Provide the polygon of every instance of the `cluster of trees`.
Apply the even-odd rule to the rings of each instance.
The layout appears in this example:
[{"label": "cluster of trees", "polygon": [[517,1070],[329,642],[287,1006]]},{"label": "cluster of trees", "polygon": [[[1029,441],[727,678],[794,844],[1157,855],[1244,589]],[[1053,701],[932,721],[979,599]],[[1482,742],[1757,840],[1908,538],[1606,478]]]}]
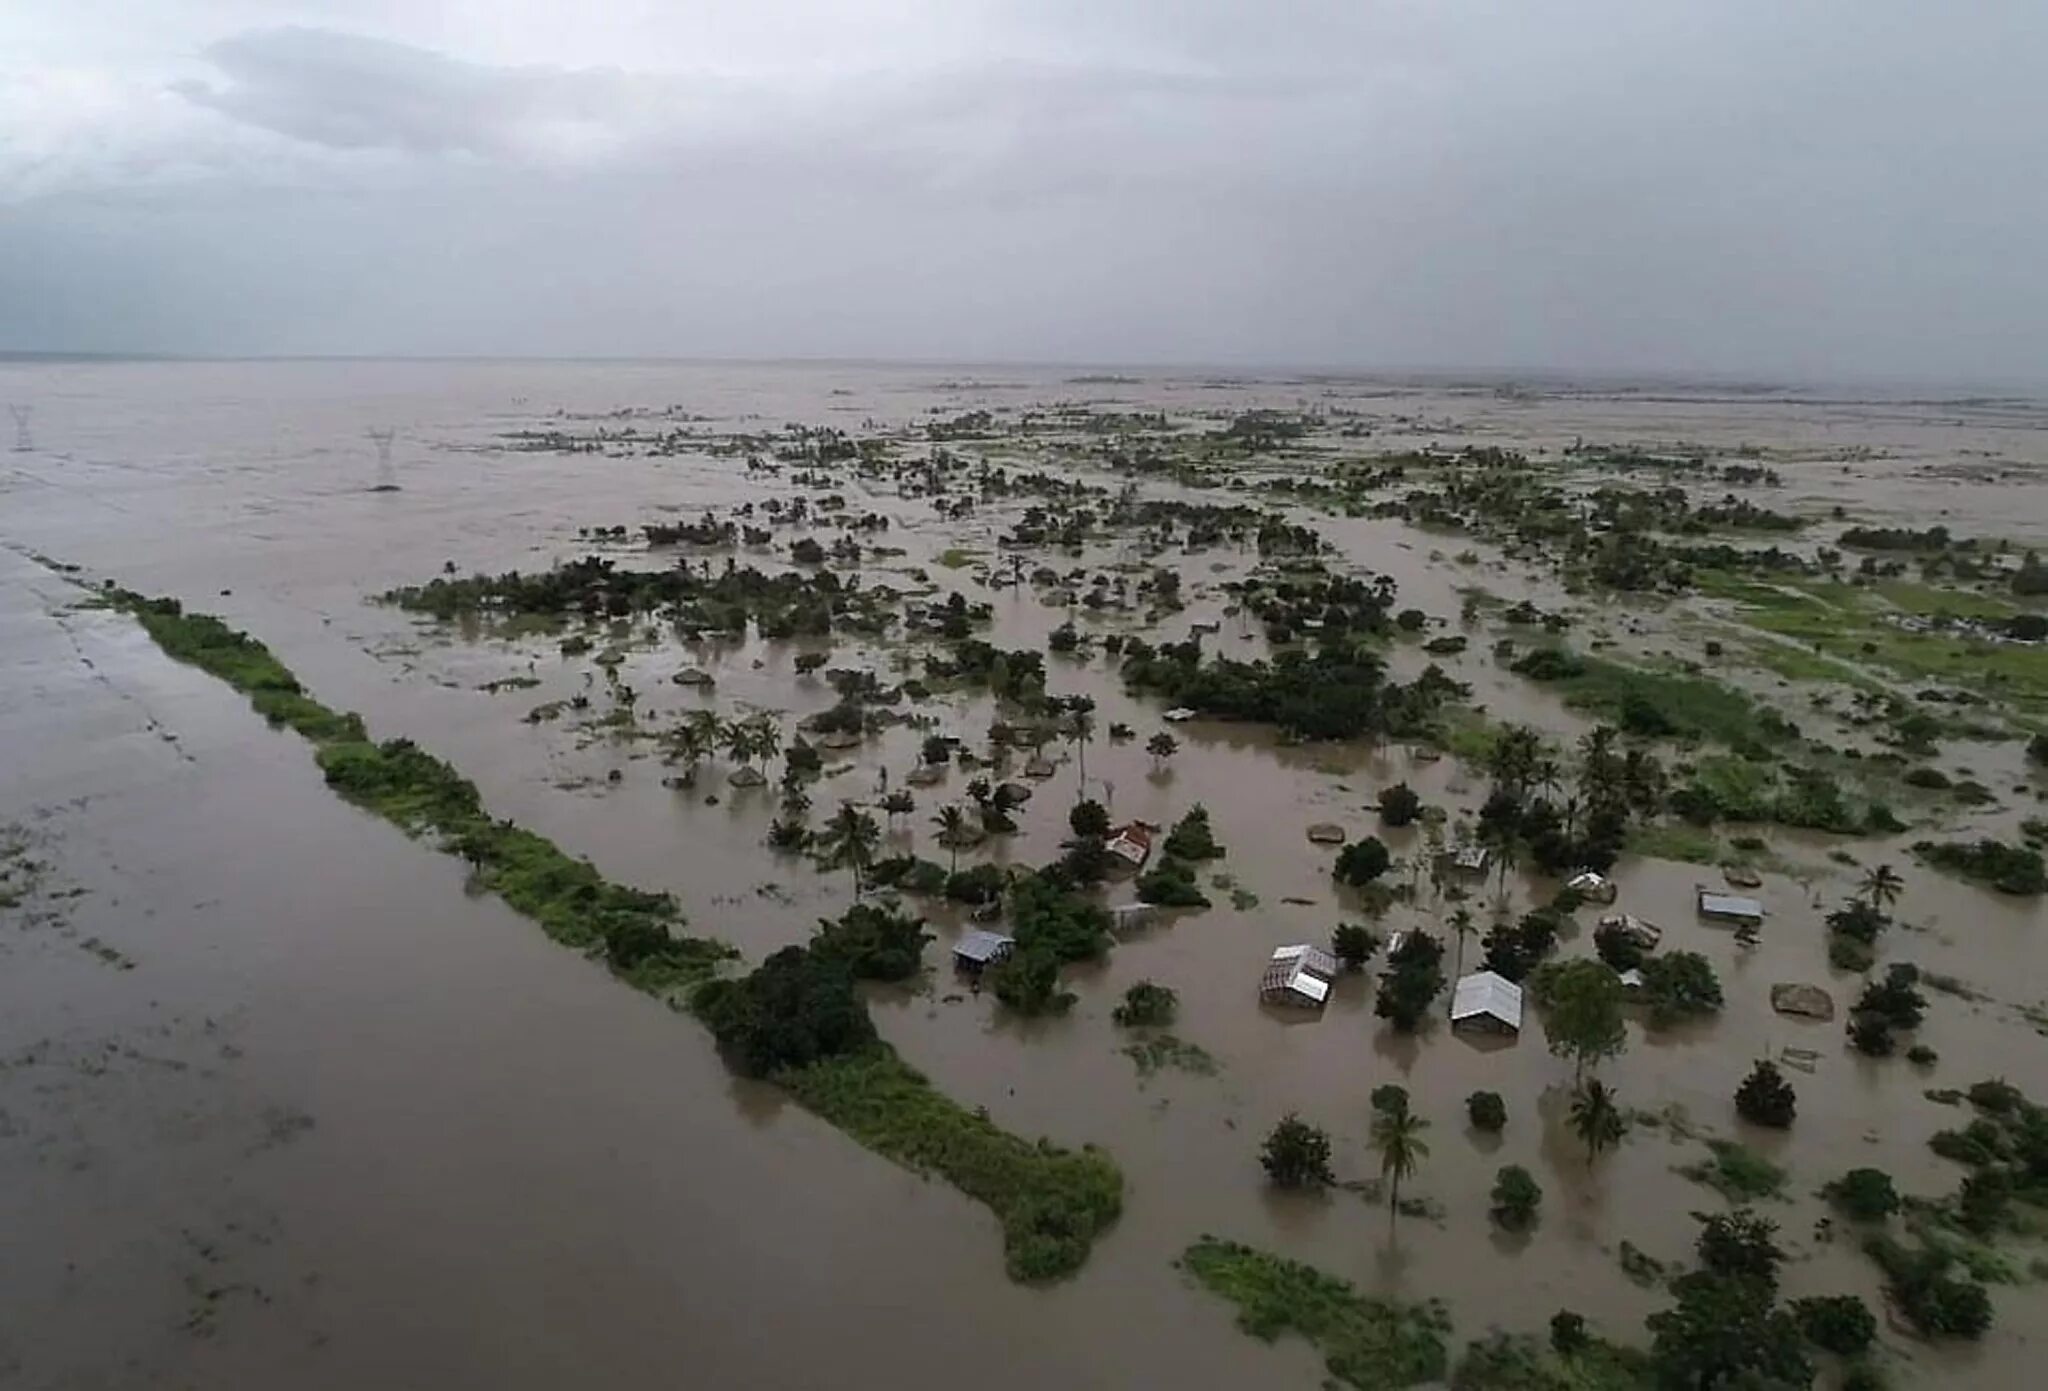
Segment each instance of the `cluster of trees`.
[{"label": "cluster of trees", "polygon": [[1828,914],[1825,919],[1829,934],[1829,956],[1831,964],[1839,969],[1863,971],[1873,963],[1877,939],[1892,925],[1887,910],[1903,889],[1903,882],[1889,864],[1881,864],[1867,872],[1857,893],[1845,901],[1842,907]]},{"label": "cluster of trees", "polygon": [[1893,963],[1881,980],[1869,982],[1849,1014],[1848,1035],[1850,1043],[1859,1051],[1873,1057],[1889,1057],[1896,1049],[1895,1032],[1908,1032],[1918,1027],[1926,1006],[1925,996],[1917,989],[1919,974],[1916,967],[1908,963]]},{"label": "cluster of trees", "polygon": [[1126,645],[1122,674],[1128,685],[1214,717],[1274,725],[1302,739],[1347,739],[1370,735],[1420,737],[1429,734],[1446,703],[1470,691],[1433,664],[1407,685],[1388,679],[1382,658],[1360,643],[1327,643],[1312,655],[1297,651],[1282,652],[1271,661],[1204,660],[1199,642],[1192,641],[1155,647],[1133,640]]},{"label": "cluster of trees", "polygon": [[1946,872],[1985,883],[2002,892],[2030,896],[2048,893],[2048,867],[2039,851],[2029,846],[2015,846],[1988,838],[1973,842],[1917,842],[1913,848],[1927,862]]},{"label": "cluster of trees", "polygon": [[1361,888],[1377,880],[1391,868],[1393,861],[1390,851],[1378,838],[1369,836],[1342,846],[1335,859],[1332,873],[1337,882],[1353,888]]},{"label": "cluster of trees", "polygon": [[1620,749],[1617,729],[1601,724],[1581,739],[1574,791],[1565,795],[1565,770],[1546,750],[1538,732],[1525,726],[1508,726],[1499,732],[1486,760],[1493,787],[1478,816],[1477,837],[1488,849],[1502,876],[1525,855],[1547,873],[1558,874],[1581,868],[1609,869],[1624,848],[1632,816],[1653,814],[1662,806],[1666,777],[1660,762],[1643,748]]},{"label": "cluster of trees", "polygon": [[1143,979],[1127,989],[1122,1003],[1113,1010],[1112,1017],[1116,1024],[1127,1027],[1164,1027],[1172,1024],[1177,1013],[1178,997],[1172,989]]},{"label": "cluster of trees", "polygon": [[1076,889],[1055,867],[1018,876],[1011,886],[1009,903],[1015,948],[1010,957],[989,971],[990,986],[1001,1003],[1023,1014],[1057,1013],[1071,1005],[1074,997],[1059,986],[1059,970],[1065,964],[1101,957],[1111,937],[1108,912]]},{"label": "cluster of trees", "polygon": [[1442,968],[1443,944],[1434,936],[1422,929],[1410,930],[1389,957],[1387,970],[1383,972],[1375,1001],[1375,1013],[1403,1033],[1415,1033],[1447,982]]},{"label": "cluster of trees", "polygon": [[1776,1225],[1745,1208],[1699,1218],[1702,1227],[1694,1244],[1700,1267],[1671,1282],[1675,1305],[1648,1317],[1656,1385],[1674,1387],[1757,1385],[1804,1387],[1812,1382],[1815,1370],[1807,1355],[1803,1321],[1826,1327],[1831,1341],[1844,1344],[1852,1340],[1835,1334],[1854,1320],[1838,1305],[1808,1312],[1805,1317],[1778,1304],[1778,1272],[1784,1256],[1775,1241]]},{"label": "cluster of trees", "polygon": [[1222,856],[1226,852],[1214,837],[1206,808],[1197,803],[1176,823],[1165,839],[1158,862],[1138,878],[1136,892],[1141,901],[1161,906],[1198,908],[1208,906],[1209,900],[1201,891],[1195,879],[1196,867],[1199,863]]}]

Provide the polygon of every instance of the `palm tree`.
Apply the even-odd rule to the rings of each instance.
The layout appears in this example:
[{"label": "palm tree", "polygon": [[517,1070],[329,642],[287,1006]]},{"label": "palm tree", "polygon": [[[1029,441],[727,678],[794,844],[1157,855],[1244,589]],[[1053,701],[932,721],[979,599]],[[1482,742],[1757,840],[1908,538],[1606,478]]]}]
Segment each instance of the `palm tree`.
[{"label": "palm tree", "polygon": [[1519,799],[1525,795],[1535,777],[1542,758],[1541,736],[1529,726],[1508,725],[1499,733],[1488,761],[1489,770],[1495,781]]},{"label": "palm tree", "polygon": [[1413,1174],[1430,1151],[1421,1134],[1430,1123],[1411,1112],[1404,1102],[1398,1106],[1375,1110],[1371,1127],[1371,1145],[1380,1155],[1382,1179],[1388,1188],[1390,1220],[1398,1214],[1398,1194],[1401,1181]]},{"label": "palm tree", "polygon": [[694,741],[700,757],[708,755],[723,743],[725,736],[725,725],[713,710],[697,710],[689,713],[685,718],[683,729],[688,731],[687,737]]},{"label": "palm tree", "polygon": [[1601,1150],[1617,1145],[1625,1133],[1625,1123],[1613,1092],[1595,1078],[1578,1090],[1571,1105],[1570,1124],[1573,1131],[1587,1147],[1589,1172]]},{"label": "palm tree", "polygon": [[779,755],[783,747],[780,727],[772,717],[763,714],[749,721],[752,754],[767,763]]},{"label": "palm tree", "polygon": [[892,823],[899,816],[907,815],[915,810],[915,802],[911,793],[905,789],[887,794],[883,799],[881,805],[885,814]]},{"label": "palm tree", "polygon": [[1146,751],[1152,756],[1155,772],[1160,770],[1166,761],[1171,759],[1178,750],[1178,741],[1169,733],[1162,731],[1151,737],[1146,746]]},{"label": "palm tree", "polygon": [[1095,723],[1091,706],[1075,706],[1066,719],[1065,737],[1076,749],[1080,781],[1077,790],[1077,800],[1084,799],[1086,786],[1085,749],[1094,736]]},{"label": "palm tree", "polygon": [[694,783],[699,763],[709,750],[695,723],[687,722],[678,726],[668,734],[666,741],[672,758],[681,760],[685,769],[683,780],[686,784]]},{"label": "palm tree", "polygon": [[1881,912],[1897,899],[1903,888],[1903,880],[1888,863],[1879,865],[1868,871],[1863,878],[1860,891],[1872,909]]},{"label": "palm tree", "polygon": [[1462,960],[1467,938],[1476,932],[1476,926],[1472,913],[1466,908],[1460,905],[1450,916],[1449,923],[1456,937],[1456,977],[1463,978]]},{"label": "palm tree", "polygon": [[947,804],[931,821],[939,829],[939,841],[948,847],[951,853],[949,875],[957,872],[957,855],[959,846],[966,833],[967,827],[966,815],[957,804]]},{"label": "palm tree", "polygon": [[851,802],[844,802],[828,823],[819,838],[822,859],[829,868],[848,867],[852,873],[856,900],[860,897],[864,872],[880,839],[880,830],[874,819]]}]

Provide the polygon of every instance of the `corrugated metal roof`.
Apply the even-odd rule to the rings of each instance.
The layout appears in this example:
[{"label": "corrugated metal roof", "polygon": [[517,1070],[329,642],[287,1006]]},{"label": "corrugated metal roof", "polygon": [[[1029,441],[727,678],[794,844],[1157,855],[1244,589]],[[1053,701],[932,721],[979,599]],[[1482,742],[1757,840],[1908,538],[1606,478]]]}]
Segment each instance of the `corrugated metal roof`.
[{"label": "corrugated metal roof", "polygon": [[1523,1011],[1523,993],[1520,986],[1491,971],[1481,971],[1461,978],[1456,985],[1451,1014],[1453,1022],[1485,1016],[1490,1016],[1517,1030],[1521,1027]]},{"label": "corrugated metal roof", "polygon": [[1761,901],[1752,898],[1723,894],[1702,890],[1698,896],[1698,910],[1706,914],[1725,917],[1761,919],[1766,914]]},{"label": "corrugated metal roof", "polygon": [[967,932],[954,947],[954,955],[973,961],[986,963],[1008,952],[1014,945],[1014,939],[1006,935],[978,929]]}]

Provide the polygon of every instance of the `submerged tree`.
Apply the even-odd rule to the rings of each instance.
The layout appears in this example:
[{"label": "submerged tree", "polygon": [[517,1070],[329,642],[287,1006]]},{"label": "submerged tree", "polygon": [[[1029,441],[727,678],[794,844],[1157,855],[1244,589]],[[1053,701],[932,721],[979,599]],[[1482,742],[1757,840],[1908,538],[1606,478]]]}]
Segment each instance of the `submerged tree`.
[{"label": "submerged tree", "polygon": [[1146,750],[1152,757],[1155,771],[1161,771],[1164,766],[1179,750],[1178,741],[1168,732],[1162,731],[1152,736],[1147,742]]},{"label": "submerged tree", "polygon": [[880,829],[872,816],[862,811],[853,802],[844,802],[816,838],[821,860],[830,868],[846,867],[852,873],[855,899],[860,898],[864,876],[880,840]]},{"label": "submerged tree", "polygon": [[947,804],[932,819],[932,823],[938,830],[940,843],[949,849],[949,875],[957,872],[958,849],[968,833],[968,824],[965,812],[956,804]]},{"label": "submerged tree", "polygon": [[1881,913],[1896,901],[1904,886],[1903,880],[1888,863],[1878,865],[1867,871],[1861,882],[1860,890],[1863,898],[1871,908]]},{"label": "submerged tree", "polygon": [[1403,1180],[1413,1175],[1430,1152],[1423,1135],[1429,1123],[1411,1111],[1404,1091],[1396,1101],[1384,1106],[1375,1106],[1371,1127],[1371,1146],[1380,1155],[1382,1180],[1387,1185],[1390,1217],[1398,1215],[1399,1189]]},{"label": "submerged tree", "polygon": [[1333,1181],[1329,1165],[1331,1146],[1326,1132],[1303,1121],[1294,1113],[1290,1113],[1277,1124],[1264,1143],[1261,1152],[1261,1162],[1273,1183],[1289,1188],[1319,1187]]},{"label": "submerged tree", "polygon": [[1626,1123],[1613,1092],[1597,1079],[1593,1079],[1578,1090],[1571,1105],[1570,1124],[1574,1134],[1587,1146],[1589,1171],[1602,1150],[1616,1146],[1625,1134]]}]

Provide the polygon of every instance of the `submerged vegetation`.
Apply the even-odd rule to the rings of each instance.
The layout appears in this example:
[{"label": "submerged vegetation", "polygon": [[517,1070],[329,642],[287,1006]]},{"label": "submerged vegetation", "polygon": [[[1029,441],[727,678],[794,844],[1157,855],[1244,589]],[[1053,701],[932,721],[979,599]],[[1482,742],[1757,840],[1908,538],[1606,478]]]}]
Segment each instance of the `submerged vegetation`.
[{"label": "submerged vegetation", "polygon": [[742,1067],[776,1081],[811,1110],[864,1145],[919,1172],[935,1173],[992,1209],[1003,1225],[1009,1272],[1021,1281],[1057,1278],[1079,1269],[1094,1239],[1120,1212],[1123,1178],[1106,1154],[1025,1141],[945,1097],[878,1040],[853,983],[856,975],[893,980],[914,970],[923,944],[922,925],[877,909],[859,908],[821,929],[811,946],[788,946],[739,979],[711,979],[718,964],[734,955],[724,944],[676,933],[679,914],[671,897],[617,886],[538,835],[487,816],[473,784],[405,739],[372,743],[359,718],[320,706],[261,643],[207,615],[187,615],[177,602],[114,589],[108,599],[136,618],[165,652],[242,690],[265,719],[307,737],[329,782],[344,797],[470,861],[480,882],[562,942],[600,952],[618,974],[639,987],[673,997],[676,987],[695,985],[689,1000]]}]

